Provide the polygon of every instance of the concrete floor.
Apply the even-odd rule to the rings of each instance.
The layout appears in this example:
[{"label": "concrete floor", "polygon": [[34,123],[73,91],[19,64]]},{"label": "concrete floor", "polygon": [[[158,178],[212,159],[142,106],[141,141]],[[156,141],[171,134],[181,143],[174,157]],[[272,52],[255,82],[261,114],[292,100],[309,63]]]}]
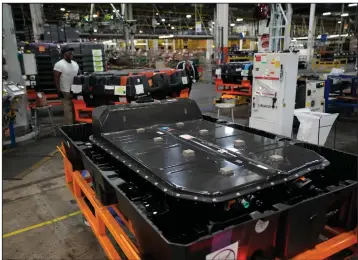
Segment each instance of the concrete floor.
[{"label": "concrete floor", "polygon": [[[5,234],[47,221],[78,211],[78,207],[73,201],[72,195],[65,185],[62,158],[58,152],[53,158],[32,172],[23,179],[19,181],[13,180],[7,180],[3,181],[3,234]],[[3,259],[106,259],[104,252],[90,228],[83,224],[83,218],[81,214],[64,219],[52,224],[40,227],[11,236],[3,239]]]},{"label": "concrete floor", "polygon": [[[15,179],[3,180],[3,234],[12,232],[78,211],[78,206],[74,203],[72,195],[65,186],[62,160],[61,156],[57,153],[47,161],[21,179]],[[84,225],[82,215],[78,214],[55,223],[19,233],[3,239],[3,259],[106,259],[105,254],[90,228]],[[191,98],[197,101],[204,114],[216,116],[216,111],[212,101],[218,96],[213,85],[206,83],[196,83],[193,88]],[[357,143],[356,134],[357,124],[343,122],[337,126],[337,148],[348,151],[357,153]],[[235,122],[247,125],[249,114],[247,105],[235,107]],[[332,133],[327,141],[328,146],[332,146]],[[51,144],[51,150],[55,149],[56,142]],[[229,115],[224,114],[223,119],[229,120]],[[29,149],[26,154],[32,154]],[[32,152],[36,150],[34,145]],[[23,160],[19,157],[18,161]]]}]

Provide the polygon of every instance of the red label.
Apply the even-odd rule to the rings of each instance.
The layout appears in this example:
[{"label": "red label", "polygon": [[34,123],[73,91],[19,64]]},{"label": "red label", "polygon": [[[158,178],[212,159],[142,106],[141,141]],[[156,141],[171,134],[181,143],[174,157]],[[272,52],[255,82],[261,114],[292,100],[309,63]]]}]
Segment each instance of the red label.
[{"label": "red label", "polygon": [[256,56],[256,61],[261,61],[261,56]]}]

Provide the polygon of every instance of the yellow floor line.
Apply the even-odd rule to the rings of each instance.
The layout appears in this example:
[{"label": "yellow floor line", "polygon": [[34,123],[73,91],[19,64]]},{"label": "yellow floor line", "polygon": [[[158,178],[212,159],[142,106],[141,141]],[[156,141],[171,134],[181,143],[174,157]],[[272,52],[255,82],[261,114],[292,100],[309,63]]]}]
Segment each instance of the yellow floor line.
[{"label": "yellow floor line", "polygon": [[21,179],[27,176],[27,175],[35,170],[41,166],[46,162],[52,159],[52,157],[59,151],[56,149],[48,154],[47,157],[45,157],[19,174],[15,176],[17,177],[15,178],[19,178]]},{"label": "yellow floor line", "polygon": [[77,211],[57,218],[34,225],[21,229],[8,233],[3,235],[3,238],[5,238],[13,236],[27,231],[31,230],[48,225],[53,224],[55,223],[76,215],[81,214],[81,211]]}]

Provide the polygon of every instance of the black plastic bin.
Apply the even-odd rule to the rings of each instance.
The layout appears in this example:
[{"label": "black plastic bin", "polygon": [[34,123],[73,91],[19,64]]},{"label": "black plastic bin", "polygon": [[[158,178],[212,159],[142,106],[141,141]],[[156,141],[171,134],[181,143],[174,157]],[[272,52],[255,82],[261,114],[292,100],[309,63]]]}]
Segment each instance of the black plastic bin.
[{"label": "black plastic bin", "polygon": [[66,125],[59,127],[60,131],[64,138],[64,146],[67,157],[71,163],[74,171],[86,169],[83,164],[82,156],[80,151],[86,148],[86,144],[89,140],[89,136],[92,135],[92,124],[88,123],[83,123],[79,124],[71,125]]}]

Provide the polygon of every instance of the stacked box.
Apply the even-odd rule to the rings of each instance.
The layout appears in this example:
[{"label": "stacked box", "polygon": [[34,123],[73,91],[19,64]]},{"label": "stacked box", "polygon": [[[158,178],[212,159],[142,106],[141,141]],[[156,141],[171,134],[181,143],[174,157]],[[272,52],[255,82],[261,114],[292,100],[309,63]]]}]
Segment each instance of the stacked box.
[{"label": "stacked box", "polygon": [[96,72],[101,72],[105,71],[105,64],[104,49],[104,45],[102,44],[90,43],[81,43],[82,66],[81,70],[84,72],[89,72],[87,73]]}]

